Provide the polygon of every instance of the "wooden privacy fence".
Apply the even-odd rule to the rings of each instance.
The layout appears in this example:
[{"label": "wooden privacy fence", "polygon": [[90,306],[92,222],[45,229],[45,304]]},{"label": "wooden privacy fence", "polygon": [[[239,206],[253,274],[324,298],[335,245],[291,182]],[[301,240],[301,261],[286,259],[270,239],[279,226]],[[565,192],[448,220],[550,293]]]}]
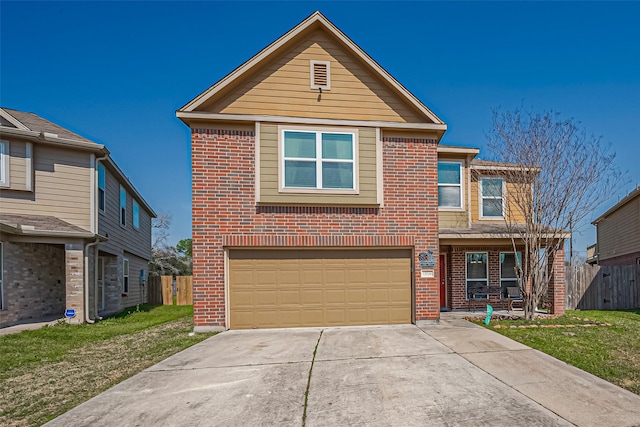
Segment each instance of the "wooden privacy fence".
[{"label": "wooden privacy fence", "polygon": [[160,276],[148,276],[148,303],[151,305],[159,305],[163,304],[162,285]]},{"label": "wooden privacy fence", "polygon": [[174,281],[172,276],[150,276],[148,282],[149,304],[156,305],[174,305],[174,294],[176,305],[193,305],[192,276],[177,276],[174,290]]},{"label": "wooden privacy fence", "polygon": [[598,310],[615,309],[635,309],[640,308],[640,265],[620,266],[602,266],[585,264],[580,266],[566,266],[566,291],[565,296],[567,309],[579,309],[583,310],[594,309]]}]

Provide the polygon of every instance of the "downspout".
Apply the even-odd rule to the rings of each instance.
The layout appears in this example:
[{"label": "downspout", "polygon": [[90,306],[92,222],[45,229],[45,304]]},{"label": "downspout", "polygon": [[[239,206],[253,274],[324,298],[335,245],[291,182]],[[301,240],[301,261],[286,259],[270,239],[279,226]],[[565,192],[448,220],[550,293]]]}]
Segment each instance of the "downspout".
[{"label": "downspout", "polygon": [[[94,320],[90,319],[89,312],[89,288],[90,284],[89,271],[89,248],[100,243],[100,239],[96,237],[96,241],[85,244],[84,253],[84,268],[85,272],[84,295],[84,322],[91,324],[95,322]],[[92,203],[94,208],[93,210],[94,214],[92,229],[93,233],[97,235],[98,233],[98,217],[97,192],[96,190],[98,183],[95,177],[99,162],[107,158],[109,154],[106,154],[101,157],[95,158],[94,167],[92,172],[94,177],[92,189],[93,197]],[[97,316],[97,269],[98,265],[96,252],[94,259],[94,270],[93,274],[94,294],[94,307]]]}]

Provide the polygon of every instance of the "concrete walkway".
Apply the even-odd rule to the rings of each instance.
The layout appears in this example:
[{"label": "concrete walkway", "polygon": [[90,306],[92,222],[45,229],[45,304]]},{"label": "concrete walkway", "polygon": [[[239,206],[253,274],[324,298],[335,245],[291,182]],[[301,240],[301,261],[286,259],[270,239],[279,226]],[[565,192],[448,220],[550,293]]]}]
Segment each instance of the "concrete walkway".
[{"label": "concrete walkway", "polygon": [[118,424],[136,426],[234,426],[238,425],[333,426],[353,425],[364,426],[471,426],[484,425],[501,426],[528,425],[631,426],[640,424],[640,397],[491,331],[472,324],[454,315],[444,315],[440,324],[421,328],[411,325],[392,326],[233,331],[224,332],[163,361],[50,422],[47,426],[109,426]]},{"label": "concrete walkway", "polygon": [[4,327],[0,325],[0,336],[12,334],[21,332],[27,330],[34,330],[39,329],[45,326],[55,325],[58,321],[64,320],[64,317],[56,316],[47,316],[42,318],[25,320],[13,325]]}]

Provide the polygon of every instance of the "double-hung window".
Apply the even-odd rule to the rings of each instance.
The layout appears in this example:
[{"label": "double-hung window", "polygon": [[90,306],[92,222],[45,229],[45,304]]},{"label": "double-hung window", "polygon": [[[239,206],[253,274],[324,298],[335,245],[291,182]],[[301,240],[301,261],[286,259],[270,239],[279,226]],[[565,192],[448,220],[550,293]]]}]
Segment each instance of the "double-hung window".
[{"label": "double-hung window", "polygon": [[500,255],[500,284],[501,286],[500,293],[502,297],[507,297],[507,287],[519,287],[519,283],[516,272],[516,268],[521,265],[521,252],[514,253],[512,252],[502,252]]},{"label": "double-hung window", "polygon": [[139,215],[139,205],[137,201],[133,200],[132,204],[133,216],[133,226],[136,230],[140,228]]},{"label": "double-hung window", "polygon": [[480,178],[480,196],[481,200],[480,207],[480,218],[504,218],[504,182],[502,178]]},{"label": "double-hung window", "polygon": [[438,206],[441,208],[449,208],[462,209],[462,163],[458,162],[452,162],[440,161],[438,164]]},{"label": "double-hung window", "polygon": [[127,196],[126,191],[123,186],[120,186],[120,223],[122,227],[126,226],[126,206]]},{"label": "double-hung window", "polygon": [[466,287],[467,297],[471,297],[477,299],[488,299],[488,254],[485,252],[477,252],[475,253],[466,253]]},{"label": "double-hung window", "polygon": [[101,212],[105,212],[105,201],[106,203],[105,194],[106,187],[105,180],[106,182],[105,175],[105,170],[104,165],[98,163],[98,207]]},{"label": "double-hung window", "polygon": [[123,286],[122,290],[125,294],[129,292],[129,259],[127,258],[123,258]]},{"label": "double-hung window", "polygon": [[9,186],[9,143],[6,141],[0,141],[0,186]]},{"label": "double-hung window", "polygon": [[356,132],[322,131],[292,130],[282,130],[282,155],[281,190],[330,190],[327,192],[344,192],[353,193],[357,191],[356,138]]}]

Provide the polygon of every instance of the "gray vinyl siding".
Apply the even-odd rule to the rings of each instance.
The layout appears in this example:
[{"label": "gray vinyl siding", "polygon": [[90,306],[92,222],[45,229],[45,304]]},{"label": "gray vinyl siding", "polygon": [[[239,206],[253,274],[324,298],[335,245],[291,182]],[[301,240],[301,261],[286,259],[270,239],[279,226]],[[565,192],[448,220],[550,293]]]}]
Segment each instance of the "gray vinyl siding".
[{"label": "gray vinyl siding", "polygon": [[145,303],[148,299],[148,284],[142,285],[140,283],[140,270],[145,270],[145,279],[148,275],[148,261],[133,254],[128,252],[124,252],[124,258],[128,258],[129,262],[129,291],[126,297],[122,297],[122,308],[124,308],[139,304]]},{"label": "gray vinyl siding", "polygon": [[[17,159],[11,163],[10,169],[15,165],[15,170],[11,169],[11,190],[2,190],[0,198],[0,212],[14,214],[29,214],[54,216],[88,231],[91,231],[91,189],[90,182],[92,170],[90,161],[91,156],[88,152],[77,151],[45,145],[33,144],[33,192],[19,191],[13,191],[14,173],[20,173],[19,153],[24,153],[25,147],[25,142],[10,141],[11,151],[16,150]],[[16,185],[23,183],[16,178]]]},{"label": "gray vinyl siding", "polygon": [[100,235],[108,236],[108,241],[100,244],[100,250],[116,255],[121,255],[123,250],[127,251],[147,260],[151,258],[151,217],[144,207],[140,200],[136,200],[140,206],[140,229],[133,228],[133,194],[127,190],[126,217],[126,226],[120,226],[120,182],[105,164],[105,212],[98,211],[98,231]]},{"label": "gray vinyl siding", "polygon": [[603,260],[640,251],[640,195],[615,211],[599,222],[597,226],[597,238],[599,255],[599,259]]},{"label": "gray vinyl siding", "polygon": [[[359,182],[359,194],[327,194],[313,193],[309,194],[287,193],[279,193],[278,170],[279,161],[278,156],[278,124],[261,124],[260,133],[260,203],[312,204],[337,204],[360,205],[377,205],[376,160],[376,128],[358,128]],[[317,130],[322,130],[322,126],[318,126]]]}]

